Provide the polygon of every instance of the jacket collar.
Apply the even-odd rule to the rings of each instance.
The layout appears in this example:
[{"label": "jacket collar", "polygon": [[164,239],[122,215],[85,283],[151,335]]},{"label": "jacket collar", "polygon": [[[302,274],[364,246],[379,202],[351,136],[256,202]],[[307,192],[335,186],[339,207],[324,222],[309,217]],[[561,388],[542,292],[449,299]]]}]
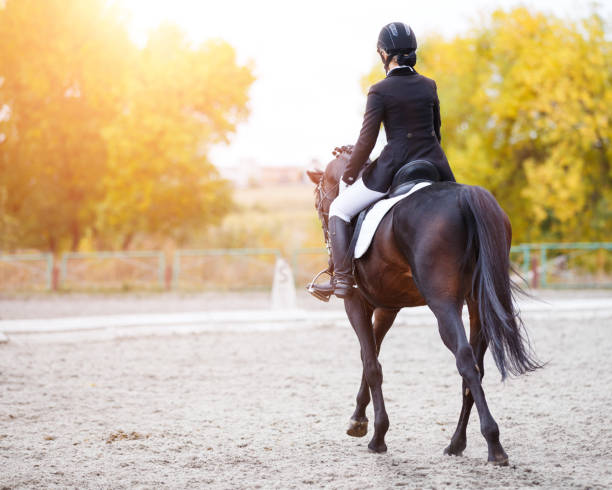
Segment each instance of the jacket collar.
[{"label": "jacket collar", "polygon": [[412,68],[408,66],[402,66],[394,68],[387,74],[387,77],[396,76],[407,76],[417,74],[417,72]]}]

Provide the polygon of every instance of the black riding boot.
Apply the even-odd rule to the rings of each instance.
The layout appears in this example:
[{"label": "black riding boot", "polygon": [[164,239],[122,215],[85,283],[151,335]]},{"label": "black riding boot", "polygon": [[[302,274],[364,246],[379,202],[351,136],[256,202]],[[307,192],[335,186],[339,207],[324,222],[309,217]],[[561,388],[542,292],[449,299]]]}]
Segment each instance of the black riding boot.
[{"label": "black riding boot", "polygon": [[334,266],[334,273],[333,277],[334,293],[337,297],[342,298],[348,297],[352,293],[354,282],[352,271],[352,257],[349,257],[347,253],[352,235],[352,226],[337,216],[332,216],[329,220],[329,235],[332,259]]},{"label": "black riding boot", "polygon": [[328,226],[331,251],[331,257],[333,264],[333,276],[329,283],[320,285],[314,284],[311,285],[311,292],[317,297],[326,301],[329,296],[333,292],[337,297],[342,298],[348,297],[353,291],[352,258],[347,254],[352,234],[352,229],[351,224],[346,222],[337,216],[332,216],[329,220]]}]

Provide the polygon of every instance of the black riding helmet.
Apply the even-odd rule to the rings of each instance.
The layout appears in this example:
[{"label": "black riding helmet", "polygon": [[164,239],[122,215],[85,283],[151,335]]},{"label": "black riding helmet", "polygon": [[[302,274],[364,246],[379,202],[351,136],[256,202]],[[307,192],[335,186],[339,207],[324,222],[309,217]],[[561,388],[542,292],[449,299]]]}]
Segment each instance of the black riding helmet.
[{"label": "black riding helmet", "polygon": [[[388,66],[392,58],[396,55],[403,55],[400,64],[406,64],[413,67],[416,62],[416,56],[417,42],[413,30],[406,24],[398,22],[394,22],[383,27],[378,38],[377,49],[385,66],[385,70],[388,70]],[[381,51],[382,49],[389,55],[385,63]]]}]

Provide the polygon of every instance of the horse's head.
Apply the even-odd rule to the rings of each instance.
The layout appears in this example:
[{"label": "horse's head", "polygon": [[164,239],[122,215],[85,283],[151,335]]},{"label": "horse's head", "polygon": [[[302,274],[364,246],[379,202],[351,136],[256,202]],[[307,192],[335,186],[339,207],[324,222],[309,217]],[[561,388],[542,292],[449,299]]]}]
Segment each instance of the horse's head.
[{"label": "horse's head", "polygon": [[327,227],[328,228],[329,209],[331,202],[338,196],[339,188],[339,183],[352,151],[352,145],[334,148],[333,154],[335,158],[328,163],[324,171],[320,170],[309,170],[306,172],[311,181],[316,184],[315,193],[315,204],[324,232],[326,243],[328,239]]}]

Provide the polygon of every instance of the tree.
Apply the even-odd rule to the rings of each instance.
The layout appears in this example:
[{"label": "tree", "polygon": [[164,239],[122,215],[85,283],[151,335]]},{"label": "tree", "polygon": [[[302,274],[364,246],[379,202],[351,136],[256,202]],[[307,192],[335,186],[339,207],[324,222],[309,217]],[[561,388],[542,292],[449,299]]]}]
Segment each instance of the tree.
[{"label": "tree", "polygon": [[238,122],[247,116],[248,91],[254,79],[249,66],[238,66],[232,46],[220,41],[191,46],[177,27],[166,25],[156,30],[141,50],[130,41],[122,11],[106,0],[8,0],[4,10],[0,10],[0,147],[0,229],[3,248],[28,247],[58,252],[67,248],[76,249],[85,235],[106,246],[127,248],[134,236],[185,238],[194,228],[217,223],[231,207],[230,190],[206,156],[211,144],[226,141]]},{"label": "tree", "polygon": [[[512,219],[515,241],[610,239],[612,231],[612,169],[610,165],[612,129],[609,109],[612,105],[612,43],[607,39],[604,21],[595,12],[576,23],[517,7],[509,12],[497,11],[467,34],[448,40],[438,36],[427,37],[419,51],[418,70],[436,80],[442,105],[443,145],[459,181],[484,186],[491,190]],[[366,79],[366,84],[380,77],[374,70]]]},{"label": "tree", "polygon": [[5,115],[0,123],[0,180],[5,198],[3,205],[3,222],[12,221],[20,224],[12,229],[14,236],[2,238],[7,245],[55,250],[77,246],[84,229],[95,219],[95,208],[103,193],[102,181],[106,168],[106,149],[100,131],[106,122],[119,112],[124,70],[128,64],[132,49],[119,12],[102,0],[82,2],[65,2],[61,0],[9,0],[0,15],[0,77],[0,105]]},{"label": "tree", "polygon": [[139,52],[131,73],[126,108],[104,133],[109,149],[109,171],[105,180],[106,193],[98,227],[113,236],[122,236],[124,247],[135,233],[185,239],[193,227],[218,223],[231,207],[231,190],[205,156],[211,144],[227,140],[227,134],[235,130],[236,123],[247,115],[248,90],[254,79],[249,68],[237,65],[232,47],[221,41],[209,42],[197,47],[190,46],[182,33],[174,26],[164,25],[154,32],[143,50]]}]

